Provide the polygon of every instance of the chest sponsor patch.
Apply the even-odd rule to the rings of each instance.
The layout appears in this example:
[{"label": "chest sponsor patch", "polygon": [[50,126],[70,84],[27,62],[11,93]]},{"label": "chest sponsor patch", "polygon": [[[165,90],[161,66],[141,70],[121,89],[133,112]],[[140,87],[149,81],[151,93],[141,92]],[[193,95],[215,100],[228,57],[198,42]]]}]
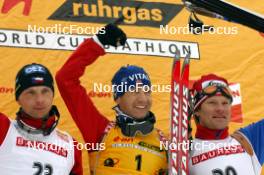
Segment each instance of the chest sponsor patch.
[{"label": "chest sponsor patch", "polygon": [[194,165],[207,160],[220,156],[226,155],[237,154],[245,152],[245,151],[241,145],[235,145],[233,146],[224,147],[216,149],[215,149],[211,151],[206,152],[199,155],[194,156],[190,159],[192,159],[192,164]]},{"label": "chest sponsor patch", "polygon": [[21,137],[17,137],[16,140],[16,146],[21,147],[31,148],[39,150],[43,150],[54,153],[61,156],[66,157],[67,157],[68,153],[68,152],[65,148],[58,146],[54,144],[38,141],[27,140]]}]

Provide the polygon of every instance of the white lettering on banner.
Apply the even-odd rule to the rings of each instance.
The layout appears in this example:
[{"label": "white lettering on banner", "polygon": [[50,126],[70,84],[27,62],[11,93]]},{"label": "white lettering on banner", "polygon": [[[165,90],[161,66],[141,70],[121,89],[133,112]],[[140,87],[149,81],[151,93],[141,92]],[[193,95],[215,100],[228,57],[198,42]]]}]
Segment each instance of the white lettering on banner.
[{"label": "white lettering on banner", "polygon": [[[75,50],[77,46],[81,44],[85,39],[91,37],[87,35],[68,35],[56,33],[42,33],[24,31],[12,30],[0,29],[0,46],[31,48],[47,49],[56,50]],[[139,55],[157,56],[166,57],[174,57],[176,50],[180,50],[181,57],[185,57],[189,51],[191,54],[191,58],[196,59],[200,58],[198,43],[168,40],[159,40],[147,39],[133,38],[129,38],[124,46],[118,47],[105,47],[106,52],[111,53],[117,53]]]}]

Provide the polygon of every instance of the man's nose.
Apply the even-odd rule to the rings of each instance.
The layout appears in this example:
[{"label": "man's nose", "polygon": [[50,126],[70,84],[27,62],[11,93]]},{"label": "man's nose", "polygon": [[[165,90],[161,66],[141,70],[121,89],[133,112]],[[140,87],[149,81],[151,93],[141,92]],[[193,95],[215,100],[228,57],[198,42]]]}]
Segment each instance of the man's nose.
[{"label": "man's nose", "polygon": [[149,98],[148,96],[149,96],[147,93],[142,90],[139,90],[139,92],[137,92],[138,98],[139,101],[143,102],[147,102]]},{"label": "man's nose", "polygon": [[216,107],[216,110],[220,112],[224,111],[225,109],[225,105],[221,103],[218,103]]},{"label": "man's nose", "polygon": [[41,94],[36,94],[35,101],[36,99],[36,103],[41,104],[43,103],[45,99],[43,95]]}]

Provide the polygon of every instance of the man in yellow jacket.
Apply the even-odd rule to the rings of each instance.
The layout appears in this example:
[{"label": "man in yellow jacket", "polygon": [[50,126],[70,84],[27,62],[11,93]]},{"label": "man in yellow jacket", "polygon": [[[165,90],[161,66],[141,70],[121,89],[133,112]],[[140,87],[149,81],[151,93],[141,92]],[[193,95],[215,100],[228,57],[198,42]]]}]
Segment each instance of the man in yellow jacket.
[{"label": "man in yellow jacket", "polygon": [[155,121],[155,116],[150,110],[152,103],[150,78],[143,68],[131,65],[122,67],[117,71],[112,80],[114,99],[117,105],[113,108],[116,112],[116,121],[110,121],[99,112],[86,92],[85,88],[81,86],[79,78],[84,74],[86,66],[90,65],[100,56],[105,54],[103,46],[108,45],[115,46],[124,45],[126,41],[126,35],[122,30],[113,24],[109,24],[105,28],[104,32],[101,31],[93,37],[84,41],[70,57],[59,71],[56,76],[58,87],[68,109],[81,132],[86,143],[90,145],[100,144],[100,148],[95,151],[89,151],[91,173],[101,175],[156,175],[165,174],[167,170],[167,158],[165,149],[160,149],[161,141],[165,141],[165,139],[160,131],[154,127]]}]

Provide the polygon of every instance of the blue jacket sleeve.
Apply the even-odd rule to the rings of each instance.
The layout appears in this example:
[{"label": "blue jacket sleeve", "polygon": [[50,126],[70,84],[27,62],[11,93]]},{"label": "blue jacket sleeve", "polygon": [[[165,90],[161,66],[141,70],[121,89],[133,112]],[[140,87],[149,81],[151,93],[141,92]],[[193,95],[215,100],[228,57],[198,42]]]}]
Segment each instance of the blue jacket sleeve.
[{"label": "blue jacket sleeve", "polygon": [[249,125],[245,127],[240,129],[239,131],[243,133],[248,139],[253,147],[255,153],[257,157],[260,164],[263,165],[264,161],[264,119]]}]

